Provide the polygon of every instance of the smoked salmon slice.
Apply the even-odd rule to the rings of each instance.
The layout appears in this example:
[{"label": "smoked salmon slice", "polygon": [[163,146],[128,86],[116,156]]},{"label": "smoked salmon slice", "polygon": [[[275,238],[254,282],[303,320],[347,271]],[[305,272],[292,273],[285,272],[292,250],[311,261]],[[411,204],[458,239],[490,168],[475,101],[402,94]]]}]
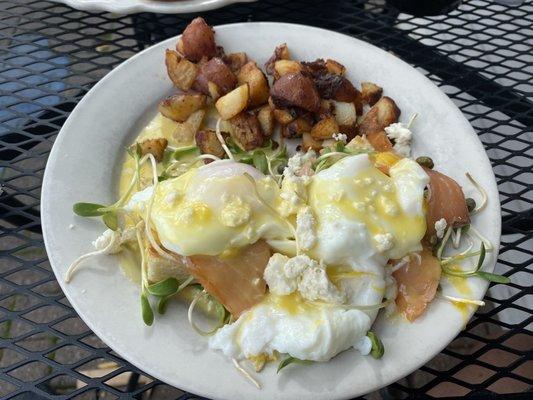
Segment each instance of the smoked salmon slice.
[{"label": "smoked salmon slice", "polygon": [[243,312],[262,300],[266,291],[266,284],[263,278],[263,273],[271,255],[269,246],[263,241],[259,241],[238,251],[235,255],[225,257],[200,255],[190,256],[187,261],[187,266],[190,272],[206,290],[210,294],[218,300],[236,319]]},{"label": "smoked salmon slice", "polygon": [[392,276],[396,279],[398,290],[398,294],[396,300],[397,309],[411,322],[417,319],[425,310],[428,304],[432,301],[435,296],[441,275],[441,266],[436,257],[434,257],[430,249],[424,248],[419,257],[411,254],[408,264],[394,272]]},{"label": "smoked salmon slice", "polygon": [[470,219],[464,194],[461,188],[457,182],[451,178],[439,172],[426,168],[424,168],[430,179],[428,186],[427,212],[426,215],[427,229],[426,236],[430,237],[436,234],[435,223],[442,218],[446,219],[447,226],[460,227],[470,223]]}]

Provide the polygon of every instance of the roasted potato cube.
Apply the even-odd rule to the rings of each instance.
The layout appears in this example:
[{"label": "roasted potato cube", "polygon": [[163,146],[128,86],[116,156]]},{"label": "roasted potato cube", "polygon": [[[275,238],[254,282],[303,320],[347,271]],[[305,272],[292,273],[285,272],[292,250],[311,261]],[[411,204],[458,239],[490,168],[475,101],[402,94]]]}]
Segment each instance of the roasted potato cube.
[{"label": "roasted potato cube", "polygon": [[244,110],[245,110],[248,105],[249,101],[249,88],[248,84],[243,84],[238,87],[216,101],[215,106],[220,115],[222,119],[227,120],[232,118]]},{"label": "roasted potato cube", "polygon": [[210,96],[215,100],[233,90],[237,84],[237,78],[228,66],[220,58],[216,57],[204,63],[201,63],[194,87],[197,91]]},{"label": "roasted potato cube", "polygon": [[318,90],[320,97],[327,99],[331,99],[342,102],[353,102],[356,108],[358,114],[362,114],[362,103],[361,94],[348,79],[341,75],[329,73],[320,73],[314,75],[314,82]]},{"label": "roasted potato cube", "polygon": [[340,75],[344,75],[346,69],[343,65],[336,61],[331,59],[327,59],[325,63],[326,69],[331,73]]},{"label": "roasted potato cube", "polygon": [[313,126],[310,133],[313,138],[321,140],[327,139],[331,139],[333,134],[339,132],[339,127],[334,117],[330,116],[320,120]]},{"label": "roasted potato cube", "polygon": [[274,109],[273,111],[273,115],[275,119],[278,123],[282,125],[286,125],[292,122],[296,117],[294,114],[289,111],[285,109]]},{"label": "roasted potato cube", "polygon": [[200,94],[180,94],[171,96],[161,102],[159,106],[159,111],[166,117],[178,122],[183,122],[188,119],[191,114],[205,106],[205,96]]},{"label": "roasted potato cube", "polygon": [[265,75],[258,67],[254,61],[250,61],[241,68],[238,74],[237,79],[239,85],[247,83],[249,87],[249,92],[250,100],[249,107],[257,107],[267,102],[269,97],[269,86],[268,81]]},{"label": "roasted potato cube", "polygon": [[372,146],[376,150],[382,152],[392,151],[393,147],[392,143],[384,131],[374,131],[365,136],[368,141]]},{"label": "roasted potato cube", "polygon": [[280,77],[273,85],[271,92],[272,99],[277,108],[298,107],[308,111],[315,112],[319,110],[320,106],[320,98],[316,87],[312,79],[300,73],[290,73]]},{"label": "roasted potato cube", "polygon": [[195,138],[196,143],[200,150],[202,154],[211,154],[220,158],[222,158],[226,155],[222,145],[218,139],[214,130],[210,129],[206,129],[204,130],[200,130],[196,133]]},{"label": "roasted potato cube", "polygon": [[265,69],[267,73],[272,76],[275,74],[275,70],[274,65],[276,61],[281,60],[290,60],[290,55],[289,50],[286,43],[276,46],[274,53],[270,58],[265,64]]},{"label": "roasted potato cube", "polygon": [[227,64],[234,74],[237,74],[240,69],[248,62],[248,58],[246,53],[244,52],[239,52],[237,53],[232,53],[228,54],[223,57],[223,61]]},{"label": "roasted potato cube", "polygon": [[354,103],[350,102],[342,102],[334,101],[333,104],[334,105],[333,114],[339,126],[343,125],[350,126],[355,125],[357,116],[355,107]]},{"label": "roasted potato cube", "polygon": [[385,130],[383,129],[393,123],[397,122],[401,112],[395,103],[391,98],[384,96],[363,116],[359,126],[359,133],[362,135],[366,135],[370,142],[370,135]]},{"label": "roasted potato cube", "polygon": [[177,145],[189,144],[193,140],[196,133],[200,127],[205,116],[206,112],[203,108],[190,115],[190,116],[186,121],[182,123],[178,123],[176,127],[172,133],[172,139],[171,143]]},{"label": "roasted potato cube", "polygon": [[269,105],[265,105],[258,110],[257,115],[258,120],[261,126],[262,131],[264,136],[271,137],[274,132],[275,126],[275,122],[274,115],[273,111]]},{"label": "roasted potato cube", "polygon": [[163,138],[156,138],[154,139],[148,139],[138,143],[140,147],[141,153],[143,156],[147,154],[152,154],[157,162],[161,162],[163,158],[165,150],[168,144],[167,139]]},{"label": "roasted potato cube", "polygon": [[297,138],[302,137],[302,133],[309,133],[313,126],[312,119],[306,116],[300,116],[293,121],[288,124],[282,127],[282,135],[287,138]]},{"label": "roasted potato cube", "polygon": [[185,58],[181,58],[177,52],[172,50],[166,49],[165,62],[168,75],[174,85],[182,90],[186,91],[190,89],[196,78],[198,71],[198,66]]},{"label": "roasted potato cube", "polygon": [[361,82],[361,89],[362,87],[361,93],[362,101],[372,106],[380,99],[383,93],[383,89],[379,86],[371,82]]},{"label": "roasted potato cube", "polygon": [[178,51],[182,52],[185,56],[185,57],[194,62],[198,62],[204,57],[208,59],[217,55],[218,50],[214,38],[214,30],[207,24],[203,18],[197,17],[186,27],[182,35],[181,42],[181,50],[178,46]]},{"label": "roasted potato cube", "polygon": [[243,112],[230,119],[231,128],[230,135],[243,150],[248,151],[262,146],[264,142],[264,138],[258,118],[252,113],[247,112]]},{"label": "roasted potato cube", "polygon": [[302,135],[302,147],[304,151],[307,151],[311,149],[311,150],[318,151],[322,148],[322,141],[317,139],[313,138],[311,134],[305,131]]},{"label": "roasted potato cube", "polygon": [[302,71],[302,67],[300,63],[296,61],[290,60],[279,60],[274,63],[275,76],[277,80],[280,77],[289,73],[298,73]]}]

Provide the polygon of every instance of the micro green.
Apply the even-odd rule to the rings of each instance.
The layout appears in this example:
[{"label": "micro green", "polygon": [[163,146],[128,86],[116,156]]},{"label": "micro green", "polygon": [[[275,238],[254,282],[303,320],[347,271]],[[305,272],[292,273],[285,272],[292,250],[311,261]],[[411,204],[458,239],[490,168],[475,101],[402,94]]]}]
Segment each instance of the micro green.
[{"label": "micro green", "polygon": [[154,320],[154,316],[148,297],[145,293],[141,293],[141,306],[142,316],[143,320],[146,325],[150,326],[152,325]]},{"label": "micro green", "polygon": [[298,364],[303,365],[310,364],[314,361],[306,360],[302,360],[291,356],[287,356],[280,362],[277,369],[277,373],[278,373],[287,366],[291,364]]},{"label": "micro green", "polygon": [[382,358],[384,354],[384,348],[383,344],[377,335],[372,331],[368,331],[367,336],[370,340],[372,345],[370,355],[375,358],[378,359]]}]

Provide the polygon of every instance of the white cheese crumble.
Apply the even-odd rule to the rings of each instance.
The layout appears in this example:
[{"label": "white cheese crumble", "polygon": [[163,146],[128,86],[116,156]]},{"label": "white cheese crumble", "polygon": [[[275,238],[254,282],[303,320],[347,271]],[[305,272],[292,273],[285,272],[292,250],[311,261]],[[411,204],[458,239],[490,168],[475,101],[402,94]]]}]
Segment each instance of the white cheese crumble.
[{"label": "white cheese crumble", "polygon": [[386,233],[382,234],[378,234],[374,235],[374,241],[376,245],[377,250],[380,252],[384,252],[393,248],[394,246],[394,236],[390,233]]},{"label": "white cheese crumble", "polygon": [[75,228],[75,225],[74,224],[70,224],[69,226],[69,230],[70,228],[71,230]]},{"label": "white cheese crumble", "polygon": [[447,227],[447,223],[445,219],[443,218],[442,218],[437,221],[436,221],[434,226],[436,231],[436,235],[439,239],[443,238],[445,232]]},{"label": "white cheese crumble", "polygon": [[331,282],[328,277],[324,265],[319,263],[305,255],[297,256],[290,258],[276,252],[270,259],[264,271],[264,278],[268,286],[271,293],[278,295],[287,295],[298,290],[303,298],[312,301],[319,300],[332,303],[340,303],[344,302],[345,297],[344,293],[340,292]]},{"label": "white cheese crumble", "polygon": [[104,254],[115,254],[121,251],[121,233],[118,231],[114,231],[110,229],[107,229],[97,238],[92,243],[96,250],[103,250],[107,248]]},{"label": "white cheese crumble", "polygon": [[393,148],[395,152],[403,156],[408,157],[410,156],[410,145],[412,136],[412,132],[406,127],[401,123],[394,123],[385,128],[385,131],[389,139],[394,140],[394,144]]},{"label": "white cheese crumble", "polygon": [[346,134],[340,133],[334,133],[332,136],[333,139],[338,142],[346,143],[348,138]]},{"label": "white cheese crumble", "polygon": [[226,202],[225,203],[220,213],[220,219],[222,224],[228,227],[236,227],[241,225],[249,221],[251,216],[251,208],[249,204],[245,202],[238,196],[230,196],[232,197],[222,199]]},{"label": "white cheese crumble", "polygon": [[315,231],[316,225],[316,221],[314,216],[310,207],[306,206],[300,210],[297,214],[296,225],[296,233],[299,246],[301,250],[308,251],[315,245],[317,237]]}]

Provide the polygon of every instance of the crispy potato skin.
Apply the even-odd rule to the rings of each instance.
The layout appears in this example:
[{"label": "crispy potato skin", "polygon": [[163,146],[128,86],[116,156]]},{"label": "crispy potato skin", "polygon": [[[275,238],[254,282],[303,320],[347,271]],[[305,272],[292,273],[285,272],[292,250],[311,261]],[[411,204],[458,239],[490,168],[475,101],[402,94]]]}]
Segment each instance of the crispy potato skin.
[{"label": "crispy potato skin", "polygon": [[275,119],[279,124],[283,126],[287,125],[293,121],[297,117],[287,109],[274,109],[273,111],[273,115]]},{"label": "crispy potato skin", "polygon": [[274,66],[276,61],[281,60],[290,60],[290,55],[288,47],[286,43],[283,43],[275,48],[273,55],[270,58],[265,64],[265,69],[268,75],[274,76],[275,70]]},{"label": "crispy potato skin", "polygon": [[333,134],[339,132],[339,127],[334,117],[333,116],[329,116],[317,122],[312,128],[310,133],[313,138],[318,140],[331,139]]},{"label": "crispy potato skin", "polygon": [[235,140],[240,147],[247,151],[263,146],[264,140],[264,136],[258,118],[252,113],[246,112],[242,112],[229,120],[232,128],[230,133],[232,138]]},{"label": "crispy potato skin", "polygon": [[220,115],[224,120],[228,120],[232,118],[244,110],[245,110],[248,105],[249,101],[249,88],[248,84],[244,84],[239,86],[224,96],[220,98],[216,101],[215,106]]},{"label": "crispy potato skin", "polygon": [[303,133],[309,133],[313,126],[313,118],[309,115],[305,115],[297,118],[293,121],[287,125],[282,128],[282,135],[287,138],[297,138],[302,137]]},{"label": "crispy potato skin", "polygon": [[346,68],[340,63],[336,61],[331,59],[327,59],[325,63],[327,70],[331,73],[342,75],[344,75]]},{"label": "crispy potato skin", "polygon": [[282,59],[277,61],[274,63],[275,79],[277,79],[281,76],[285,75],[289,73],[297,73],[302,71],[302,67],[300,63],[296,61],[292,60],[286,60]]},{"label": "crispy potato skin", "polygon": [[319,151],[322,147],[322,141],[316,139],[312,137],[310,133],[306,132],[302,134],[302,147],[304,151],[313,150],[315,151]]},{"label": "crispy potato skin", "polygon": [[198,69],[197,65],[186,59],[181,57],[176,51],[167,49],[165,55],[165,62],[167,69],[167,74],[175,86],[185,91],[189,90],[194,82],[198,73]]},{"label": "crispy potato skin", "polygon": [[236,53],[231,53],[223,56],[223,60],[228,66],[232,71],[236,75],[240,69],[248,62],[248,58],[246,53],[244,52],[238,52]]},{"label": "crispy potato skin", "polygon": [[[224,63],[222,59],[215,57],[208,61],[200,64],[199,72],[193,87],[198,91],[204,94],[209,95],[212,97],[218,93],[218,95],[215,99],[226,94],[235,88],[237,84],[237,79],[235,75],[228,66]],[[209,82],[216,85],[216,88],[210,88]]]},{"label": "crispy potato skin", "polygon": [[186,93],[182,94],[174,95],[167,98],[160,103],[159,110],[164,116],[178,122],[183,122],[187,120],[191,114],[205,106],[205,96],[201,94],[191,93]]},{"label": "crispy potato skin", "polygon": [[[215,130],[210,129],[206,129],[204,130],[199,130],[195,135],[195,141],[200,150],[202,154],[211,154],[220,158],[222,158],[225,156],[225,152],[220,142],[216,136]],[[228,136],[225,132],[222,136]],[[212,160],[206,160],[210,162]]]},{"label": "crispy potato skin", "polygon": [[217,55],[218,50],[215,42],[213,29],[207,24],[203,18],[197,17],[186,27],[182,35],[181,43],[181,50],[188,59],[194,62],[198,62],[204,57],[208,59]]},{"label": "crispy potato skin", "polygon": [[273,111],[269,105],[262,106],[257,112],[257,117],[260,124],[264,136],[269,137],[274,133],[275,126],[275,122],[274,115]]},{"label": "crispy potato skin", "polygon": [[300,73],[290,73],[280,77],[273,85],[271,92],[272,101],[276,106],[277,108],[298,107],[305,110],[313,112],[317,112],[320,107],[320,98],[316,87],[312,79]]},{"label": "crispy potato skin", "polygon": [[380,99],[383,93],[383,89],[379,86],[371,82],[362,82],[361,85],[362,91],[361,89],[361,94],[363,102],[368,104],[372,106]]},{"label": "crispy potato skin", "polygon": [[384,128],[393,123],[397,122],[401,112],[394,101],[390,98],[385,96],[380,99],[364,116],[359,126],[359,133],[368,137],[371,135],[384,130]]},{"label": "crispy potato skin", "polygon": [[155,139],[149,139],[139,143],[141,151],[141,153],[143,156],[147,154],[152,154],[157,162],[161,162],[163,158],[165,150],[168,144],[167,139],[163,138],[157,138]]},{"label": "crispy potato skin", "polygon": [[238,84],[241,85],[246,83],[249,85],[250,93],[250,101],[249,106],[253,108],[265,104],[268,100],[270,94],[270,90],[267,78],[254,61],[250,61],[241,68],[237,76]]}]

